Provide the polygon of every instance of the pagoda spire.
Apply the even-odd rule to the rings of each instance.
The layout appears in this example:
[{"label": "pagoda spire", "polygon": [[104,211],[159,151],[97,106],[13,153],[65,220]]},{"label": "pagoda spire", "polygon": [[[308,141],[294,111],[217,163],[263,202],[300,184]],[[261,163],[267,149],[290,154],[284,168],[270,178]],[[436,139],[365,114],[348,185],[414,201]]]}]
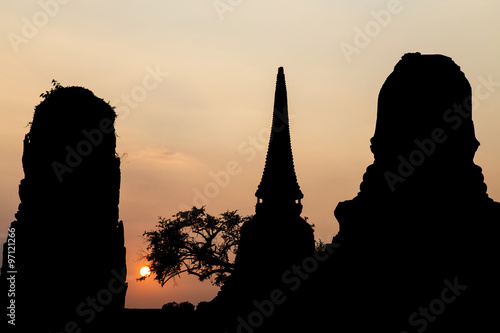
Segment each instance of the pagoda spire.
[{"label": "pagoda spire", "polygon": [[300,201],[304,197],[298,184],[294,166],[291,145],[287,99],[287,94],[283,67],[279,67],[277,76],[272,125],[265,166],[261,181],[255,194],[258,199],[257,209],[264,204],[269,208],[268,204],[274,207],[286,205],[292,205],[299,208],[299,215],[302,207]]}]

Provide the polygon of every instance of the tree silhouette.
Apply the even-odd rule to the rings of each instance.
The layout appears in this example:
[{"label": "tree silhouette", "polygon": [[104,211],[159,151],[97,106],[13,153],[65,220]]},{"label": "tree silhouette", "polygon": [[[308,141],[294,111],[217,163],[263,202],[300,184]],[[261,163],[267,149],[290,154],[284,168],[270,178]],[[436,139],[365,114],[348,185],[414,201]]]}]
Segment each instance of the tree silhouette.
[{"label": "tree silhouette", "polygon": [[[202,281],[209,279],[213,285],[222,286],[234,269],[234,258],[230,258],[230,254],[236,254],[240,237],[240,229],[242,224],[252,218],[252,216],[241,216],[235,211],[227,211],[218,217],[207,214],[204,206],[200,208],[193,207],[192,210],[179,212],[168,219],[160,217],[155,230],[143,232],[143,236],[148,244],[145,253],[141,254],[141,259],[145,259],[150,262],[151,273],[162,286],[168,281],[183,273],[195,275]],[[145,280],[146,276],[136,279],[140,281]]]}]

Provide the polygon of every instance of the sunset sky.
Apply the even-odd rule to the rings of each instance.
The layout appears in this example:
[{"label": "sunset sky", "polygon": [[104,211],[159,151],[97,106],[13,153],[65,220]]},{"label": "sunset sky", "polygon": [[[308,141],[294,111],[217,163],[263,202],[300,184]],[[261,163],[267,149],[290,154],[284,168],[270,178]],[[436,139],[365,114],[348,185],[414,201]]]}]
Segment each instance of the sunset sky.
[{"label": "sunset sky", "polygon": [[[23,176],[21,161],[23,139],[41,94],[50,89],[53,78],[65,86],[84,86],[117,108],[117,151],[122,157],[120,217],[124,222],[129,284],[126,306],[130,308],[157,308],[170,301],[195,303],[211,300],[219,289],[185,276],[162,287],[154,281],[135,282],[145,261],[138,261],[138,252],[146,247],[141,233],[154,228],[158,216],[169,217],[182,209],[204,204],[210,214],[216,215],[227,210],[238,210],[242,215],[253,214],[256,201],[255,193],[262,174],[271,124],[275,81],[278,68],[283,65],[287,83],[292,145],[298,181],[304,194],[303,213],[315,226],[315,236],[329,242],[339,229],[333,212],[338,202],[351,199],[357,194],[364,170],[374,160],[369,148],[375,125],[377,96],[383,83],[403,54],[408,52],[437,53],[449,56],[459,65],[473,87],[474,103],[473,118],[480,146],[475,161],[483,170],[490,197],[500,201],[500,2],[488,0],[382,0],[179,0],[175,1],[87,0],[3,0],[0,5],[0,62],[3,66],[0,78],[0,233],[2,244],[19,205],[18,186]],[[216,185],[214,178],[235,160],[240,167],[227,184]]]}]

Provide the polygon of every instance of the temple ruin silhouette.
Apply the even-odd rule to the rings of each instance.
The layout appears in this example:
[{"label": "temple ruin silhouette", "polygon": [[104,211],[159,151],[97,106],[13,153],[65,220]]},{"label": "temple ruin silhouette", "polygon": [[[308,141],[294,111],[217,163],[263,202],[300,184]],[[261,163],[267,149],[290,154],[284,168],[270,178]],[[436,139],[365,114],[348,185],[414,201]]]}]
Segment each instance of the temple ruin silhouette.
[{"label": "temple ruin silhouette", "polygon": [[[120,161],[115,152],[116,141],[114,123],[116,115],[112,107],[87,89],[80,87],[63,87],[57,84],[54,89],[42,95],[45,99],[36,107],[29,132],[25,136],[22,160],[24,176],[19,186],[20,205],[9,230],[9,237],[4,246],[1,279],[2,318],[3,328],[20,332],[58,332],[71,331],[96,332],[123,309],[127,287],[123,223],[118,220],[118,209],[120,185]],[[6,324],[6,319],[9,312],[7,307],[11,299],[15,299],[15,326]],[[8,259],[8,245],[15,241],[15,261],[12,266]],[[15,297],[7,297],[10,283],[7,279],[15,275]]]},{"label": "temple ruin silhouette", "polygon": [[[283,284],[282,276],[285,271],[305,257],[312,255],[314,248],[313,228],[301,217],[303,195],[299,187],[295,171],[291,145],[288,110],[287,93],[283,67],[279,67],[277,76],[271,132],[263,175],[255,195],[257,197],[256,212],[253,219],[242,226],[241,236],[235,261],[235,270],[212,303],[219,313],[224,313],[224,329],[236,329],[238,315],[242,317],[254,310],[253,301],[267,298],[273,289],[278,288]],[[269,327],[278,316],[274,316],[265,325]]]},{"label": "temple ruin silhouette", "polygon": [[[313,229],[301,216],[303,194],[297,181],[291,144],[284,68],[278,68],[271,132],[263,175],[255,193],[257,200],[254,218],[243,225],[233,273],[216,297],[193,315],[188,327],[194,332],[398,332],[486,332],[496,327],[499,308],[498,238],[500,204],[489,198],[481,168],[473,162],[478,146],[472,119],[472,89],[460,67],[448,56],[411,53],[404,55],[383,84],[378,99],[376,124],[370,147],[375,159],[367,168],[355,198],[339,203],[334,212],[341,229],[332,240],[334,251],[315,252]],[[55,87],[36,108],[30,130],[24,141],[23,165],[25,176],[19,187],[21,203],[14,222],[16,249],[16,319],[18,331],[62,332],[71,321],[85,332],[138,330],[144,321],[157,324],[148,330],[173,329],[160,311],[122,311],[127,286],[122,222],[118,220],[120,162],[115,152],[114,109],[82,87]],[[8,244],[12,238],[10,231],[4,251],[0,282],[3,317],[7,315],[9,280]],[[295,280],[288,280],[286,273],[307,262],[311,263],[306,279],[293,270]]]},{"label": "temple ruin silhouette", "polygon": [[344,332],[378,331],[391,332],[478,332],[494,326],[498,306],[490,301],[498,297],[498,289],[494,287],[498,280],[498,270],[491,265],[498,260],[498,222],[500,218],[500,204],[488,197],[481,168],[472,162],[479,143],[475,136],[472,114],[472,89],[464,74],[451,58],[441,55],[423,55],[419,53],[410,53],[403,56],[380,89],[375,133],[370,142],[375,161],[367,168],[357,196],[353,199],[339,203],[334,212],[341,229],[332,241],[341,245],[329,261],[327,270],[320,274],[309,291],[310,298],[302,300],[304,304],[314,304],[313,300],[321,295],[330,301],[328,306],[314,308],[308,317],[320,318],[313,323],[316,329],[328,327],[333,331]]},{"label": "temple ruin silhouette", "polygon": [[[257,191],[256,221],[244,228],[237,258],[238,273],[218,296],[229,305],[223,310],[230,314],[225,319],[234,323],[228,331],[274,332],[278,331],[387,332],[483,332],[495,327],[499,307],[495,302],[500,293],[495,286],[499,278],[495,265],[499,252],[497,239],[500,204],[489,198],[481,168],[472,161],[479,144],[475,135],[472,117],[472,90],[464,74],[451,58],[441,55],[426,55],[411,53],[403,56],[380,89],[375,133],[370,143],[375,160],[367,169],[356,198],[338,204],[334,214],[340,225],[340,231],[327,246],[334,246],[327,260],[319,263],[297,291],[291,293],[284,280],[285,276],[276,273],[292,266],[293,259],[312,257],[312,231],[299,222],[302,195],[294,174],[288,127],[275,121],[286,113],[275,110],[285,110],[284,78],[279,70],[273,126],[264,175]],[[269,310],[272,293],[267,293],[271,287],[286,295],[286,301]],[[281,232],[279,244],[268,245]]]}]

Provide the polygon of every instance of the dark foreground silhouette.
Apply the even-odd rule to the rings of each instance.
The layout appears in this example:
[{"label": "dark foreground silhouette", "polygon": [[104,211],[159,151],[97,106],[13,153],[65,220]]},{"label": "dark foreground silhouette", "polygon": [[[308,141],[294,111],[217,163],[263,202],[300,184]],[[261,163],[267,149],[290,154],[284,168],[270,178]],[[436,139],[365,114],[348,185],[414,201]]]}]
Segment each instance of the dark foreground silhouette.
[{"label": "dark foreground silhouette", "polygon": [[[234,271],[213,301],[199,305],[195,312],[191,306],[167,306],[161,310],[122,310],[125,291],[124,275],[115,274],[124,270],[123,230],[118,218],[119,161],[114,154],[114,128],[98,123],[104,118],[114,119],[114,111],[81,87],[58,89],[37,107],[23,157],[25,177],[20,186],[21,204],[9,239],[16,237],[16,307],[16,321],[38,333],[66,321],[89,296],[110,304],[97,312],[95,302],[79,320],[90,319],[91,308],[98,316],[78,327],[90,331],[137,331],[143,329],[176,332],[408,332],[485,332],[497,328],[498,302],[498,222],[500,218],[500,205],[488,197],[481,169],[472,162],[478,145],[472,120],[471,87],[458,66],[448,56],[415,54],[404,55],[383,85],[379,96],[376,129],[370,145],[375,161],[368,167],[356,198],[338,204],[334,213],[340,224],[340,232],[319,251],[314,251],[313,229],[300,217],[303,196],[295,174],[291,146],[283,68],[278,71],[271,135],[263,177],[257,191],[256,216],[243,225]],[[53,161],[64,163],[68,146],[85,153],[81,140],[94,141],[83,132],[101,126],[102,140],[86,158],[66,160],[71,172]],[[2,272],[2,297],[6,298],[10,274],[6,243]],[[63,94],[58,105],[51,107],[57,93]],[[50,268],[55,261],[63,276]],[[75,103],[82,99],[92,104]],[[1,306],[7,308],[9,298]],[[92,138],[99,141],[97,133]]]},{"label": "dark foreground silhouette", "polygon": [[124,305],[126,282],[125,253],[122,222],[118,222],[118,211],[120,180],[119,158],[115,154],[115,139],[114,121],[116,116],[113,108],[86,89],[79,87],[61,87],[57,84],[52,91],[44,94],[44,99],[36,108],[29,133],[25,137],[22,161],[25,175],[19,186],[20,206],[9,231],[9,237],[4,247],[1,275],[2,324],[4,329],[26,332],[95,332],[106,325]]},{"label": "dark foreground silhouette", "polygon": [[[228,332],[297,332],[301,331],[362,332],[471,332],[486,331],[495,326],[498,309],[497,269],[494,264],[499,254],[497,236],[500,205],[488,197],[480,167],[474,164],[473,158],[479,144],[475,136],[472,118],[471,87],[461,70],[450,58],[440,55],[423,55],[416,53],[405,55],[383,85],[379,96],[376,129],[370,145],[376,160],[367,168],[356,199],[339,203],[335,211],[341,230],[322,252],[307,255],[308,233],[304,231],[302,240],[285,235],[279,247],[262,254],[262,249],[270,249],[262,240],[273,227],[273,220],[261,225],[255,233],[247,235],[246,242],[253,245],[252,251],[246,255],[254,259],[252,266],[246,266],[247,274],[255,283],[242,284],[225,305],[237,310],[230,322]],[[272,175],[274,179],[288,179],[288,186],[274,186],[274,197],[300,198],[287,168],[281,166],[282,175]],[[282,231],[297,230],[293,223],[287,223],[283,213],[277,220],[283,220]],[[292,215],[298,210],[292,206],[285,210]],[[263,181],[268,169],[271,141]],[[245,254],[243,242],[239,260]],[[269,282],[261,289],[260,280]],[[245,290],[249,297],[241,297]],[[286,152],[280,161],[286,161]]]},{"label": "dark foreground silhouette", "polygon": [[[285,284],[282,278],[283,273],[292,266],[300,264],[301,260],[312,255],[315,247],[313,229],[300,215],[302,208],[301,200],[303,196],[296,178],[291,147],[287,98],[284,71],[282,67],[278,71],[276,85],[272,125],[265,167],[261,182],[255,194],[257,198],[256,211],[253,219],[242,224],[241,237],[235,262],[235,270],[216,298],[211,303],[211,314],[206,322],[212,331],[237,330],[255,310],[255,301],[269,298],[274,292],[281,300],[284,296]],[[271,326],[277,316],[267,319],[267,326]],[[203,315],[203,311],[198,312]]]},{"label": "dark foreground silhouette", "polygon": [[379,96],[376,129],[370,146],[376,160],[367,169],[358,195],[352,200],[339,203],[334,213],[340,224],[340,231],[333,241],[341,245],[311,287],[308,299],[303,300],[304,305],[320,297],[328,301],[329,305],[314,309],[316,318],[320,318],[312,327],[329,327],[332,331],[347,332],[377,331],[392,332],[481,332],[495,326],[498,309],[498,290],[495,286],[498,280],[498,271],[492,264],[498,260],[498,222],[500,218],[500,205],[488,197],[480,166],[474,165],[473,158],[479,144],[475,136],[472,119],[471,86],[460,69],[450,58],[440,55],[423,55],[417,53],[405,55],[383,85]]}]

